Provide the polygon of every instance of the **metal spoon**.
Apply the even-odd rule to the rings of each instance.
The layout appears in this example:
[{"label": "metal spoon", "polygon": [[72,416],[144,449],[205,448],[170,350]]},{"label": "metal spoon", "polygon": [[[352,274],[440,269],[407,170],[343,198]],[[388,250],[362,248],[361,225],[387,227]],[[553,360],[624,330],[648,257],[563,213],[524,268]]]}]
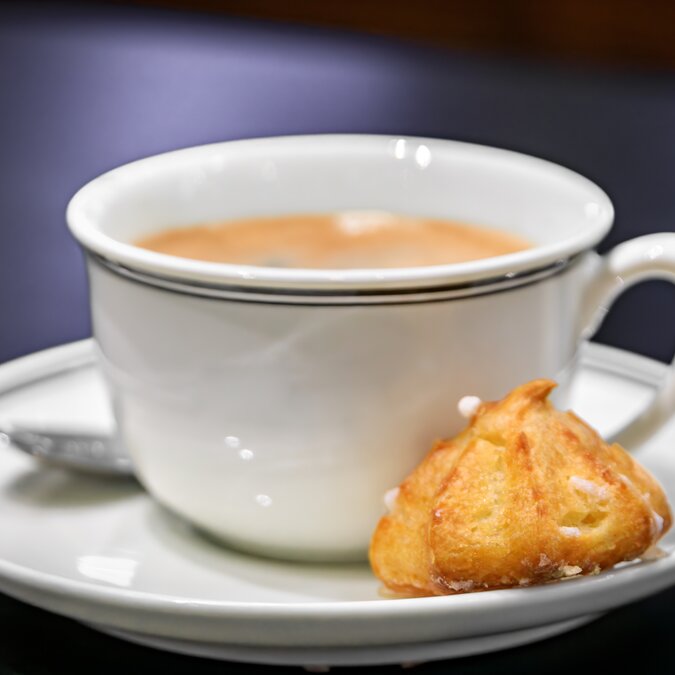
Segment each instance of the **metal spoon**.
[{"label": "metal spoon", "polygon": [[101,476],[132,477],[134,474],[131,460],[121,443],[116,437],[76,432],[28,429],[14,426],[9,430],[0,429],[0,445],[12,446],[36,458],[49,465]]}]

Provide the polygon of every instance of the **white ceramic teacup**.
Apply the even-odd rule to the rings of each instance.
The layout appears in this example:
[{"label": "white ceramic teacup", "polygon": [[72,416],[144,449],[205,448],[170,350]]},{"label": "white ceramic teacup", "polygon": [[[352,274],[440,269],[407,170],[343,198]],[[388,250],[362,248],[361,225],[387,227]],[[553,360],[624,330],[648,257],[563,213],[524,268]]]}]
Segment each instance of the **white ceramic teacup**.
[{"label": "white ceramic teacup", "polygon": [[[159,501],[207,531],[242,548],[271,555],[312,559],[362,558],[382,507],[382,496],[414,467],[436,438],[452,435],[461,425],[455,403],[467,393],[491,400],[533,377],[550,377],[560,381],[559,402],[564,404],[580,341],[592,333],[613,297],[630,283],[649,277],[675,277],[675,234],[650,235],[623,244],[603,259],[592,250],[612,226],[613,208],[606,194],[590,181],[560,166],[520,154],[479,146],[434,139],[328,135],[239,141],[188,149],[134,162],[95,179],[74,196],[66,213],[72,231],[87,253],[95,337],[114,400],[118,426],[144,485]],[[373,208],[424,216],[444,217],[504,229],[533,241],[535,247],[519,253],[454,265],[384,270],[300,270],[224,265],[170,257],[133,246],[135,239],[169,227],[247,216]],[[673,388],[670,383],[645,419],[651,429],[672,409]]]}]

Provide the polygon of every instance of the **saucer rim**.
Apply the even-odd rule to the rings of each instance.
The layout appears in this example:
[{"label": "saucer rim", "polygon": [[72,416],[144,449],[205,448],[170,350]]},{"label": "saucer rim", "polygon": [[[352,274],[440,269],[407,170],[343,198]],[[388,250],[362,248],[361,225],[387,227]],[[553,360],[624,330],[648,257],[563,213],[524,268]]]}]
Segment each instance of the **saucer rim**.
[{"label": "saucer rim", "polygon": [[397,644],[336,647],[311,646],[307,647],[283,647],[218,643],[209,643],[151,636],[114,629],[95,624],[88,624],[94,629],[120,639],[144,646],[179,654],[251,664],[303,667],[311,672],[318,667],[340,667],[396,665],[407,667],[433,661],[467,657],[523,646],[573,631],[601,618],[602,614],[592,614],[557,623],[494,634],[461,638]]},{"label": "saucer rim", "polygon": [[[94,614],[107,617],[96,622],[127,630],[129,623],[119,612],[133,610],[137,615],[134,621],[154,624],[153,635],[175,636],[175,628],[164,622],[178,613],[197,621],[194,634],[204,641],[222,641],[222,630],[204,631],[204,621],[232,622],[241,625],[239,644],[271,643],[255,634],[258,622],[276,623],[281,619],[290,626],[330,620],[344,629],[349,625],[351,637],[358,633],[358,627],[377,620],[388,621],[392,630],[382,637],[388,643],[397,643],[412,618],[425,619],[425,623],[452,619],[465,625],[452,625],[452,638],[492,634],[512,630],[562,621],[586,614],[609,610],[646,596],[675,583],[675,555],[658,560],[631,564],[624,568],[608,570],[597,576],[580,578],[544,586],[437,597],[319,602],[271,602],[207,601],[127,589],[109,588],[44,572],[0,559],[0,588],[9,595],[56,612],[84,620],[91,620]],[[94,356],[93,340],[89,339],[36,353],[0,366],[0,396],[9,391],[72,369],[92,365]],[[600,345],[589,345],[584,351],[582,362],[586,367],[609,371],[620,377],[628,377],[654,387],[667,370],[667,366],[642,356]],[[334,636],[335,644],[342,642],[344,636]],[[478,628],[475,620],[488,617]]]}]

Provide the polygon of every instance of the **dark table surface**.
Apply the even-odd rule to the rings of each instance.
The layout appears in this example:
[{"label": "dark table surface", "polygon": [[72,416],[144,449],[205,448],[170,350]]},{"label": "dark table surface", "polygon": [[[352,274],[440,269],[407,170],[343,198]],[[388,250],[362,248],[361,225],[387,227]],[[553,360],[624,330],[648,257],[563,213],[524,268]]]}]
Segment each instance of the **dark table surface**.
[{"label": "dark table surface", "polygon": [[[42,3],[0,4],[0,356],[0,362],[90,334],[82,256],[66,231],[63,215],[68,198],[88,179],[118,164],[169,149],[228,139],[291,133],[350,132],[410,134],[468,140],[523,151],[565,164],[597,181],[613,198],[617,211],[616,226],[600,250],[642,233],[675,230],[675,73],[613,71],[450,53],[376,37],[229,18],[124,7]],[[675,672],[675,650],[670,643],[675,616],[675,589],[615,612],[573,633],[510,651],[451,662],[454,673],[561,672],[620,668],[638,653],[644,673]],[[40,673],[148,671],[204,673],[252,667],[218,663],[162,653],[105,637],[70,621],[0,596],[0,673]],[[654,281],[629,291],[619,302],[595,339],[669,361],[675,333],[675,288]],[[419,667],[421,671],[449,668],[448,662]]]}]

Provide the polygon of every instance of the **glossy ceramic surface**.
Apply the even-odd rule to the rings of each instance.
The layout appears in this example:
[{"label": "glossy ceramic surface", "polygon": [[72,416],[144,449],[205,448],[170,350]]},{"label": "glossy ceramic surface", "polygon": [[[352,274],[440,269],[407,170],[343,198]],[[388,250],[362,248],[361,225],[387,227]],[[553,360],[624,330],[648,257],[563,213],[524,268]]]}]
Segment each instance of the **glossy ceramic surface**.
[{"label": "glossy ceramic surface", "polygon": [[[546,626],[614,608],[675,583],[675,538],[671,532],[663,542],[666,558],[630,564],[595,577],[573,579],[548,586],[432,598],[402,600],[384,599],[366,565],[314,565],[282,562],[249,556],[216,545],[150,499],[138,486],[74,476],[61,471],[43,469],[30,458],[7,449],[0,452],[0,589],[30,603],[94,624],[136,640],[190,653],[284,663],[378,663],[441,657],[508,646],[506,637],[460,645],[455,642],[536,628],[534,633],[513,635],[513,645],[564,629]],[[93,347],[89,341],[38,354],[0,367],[0,423],[16,422],[109,429],[112,422],[100,374],[91,364]],[[573,407],[606,434],[612,434],[646,405],[667,370],[664,366],[624,352],[593,346],[584,356],[581,372],[572,392]],[[640,459],[658,476],[671,496],[675,493],[674,424],[669,424],[640,451]],[[402,647],[411,646],[407,659]]]},{"label": "glossy ceramic surface", "polygon": [[455,405],[467,393],[493,400],[523,381],[546,376],[559,381],[558,401],[564,403],[573,371],[583,312],[583,291],[599,261],[591,252],[565,272],[516,290],[459,300],[403,304],[324,306],[232,301],[171,292],[121,277],[95,262],[90,263],[93,326],[99,348],[101,366],[113,393],[121,434],[141,481],[156,498],[222,539],[247,550],[296,559],[365,559],[370,534],[383,511],[383,495],[404,478],[438,437],[457,432],[462,422]]},{"label": "glossy ceramic surface", "polygon": [[[588,249],[600,241],[612,224],[614,211],[608,196],[591,181],[559,165],[518,153],[478,145],[438,139],[368,135],[317,135],[254,139],[196,147],[143,159],[106,173],[82,188],[69,204],[67,216],[72,233],[89,250],[137,271],[196,282],[254,288],[373,289],[433,286],[462,283],[545,266]],[[163,255],[129,245],[135,239],[169,227],[247,216],[373,209],[452,219],[507,229],[535,243],[536,248],[514,254],[460,264],[418,268],[383,270],[300,270],[207,263]]]},{"label": "glossy ceramic surface", "polygon": [[[434,139],[337,135],[261,139],[193,148],[143,160],[114,170],[88,184],[73,199],[66,214],[72,231],[87,251],[94,331],[122,437],[144,486],[159,500],[214,535],[240,548],[285,558],[313,560],[364,560],[371,530],[382,512],[382,495],[406,476],[438,435],[456,433],[460,423],[454,404],[467,393],[493,399],[530,378],[549,377],[559,381],[558,402],[563,404],[575,369],[577,346],[595,328],[617,292],[643,277],[675,276],[675,235],[656,235],[627,242],[602,259],[590,249],[610,228],[614,212],[607,196],[589,180],[552,163],[493,148]],[[388,270],[300,270],[213,264],[158,254],[130,245],[137,238],[167,227],[243,216],[335,210],[372,208],[454,219],[506,229],[529,239],[535,246],[519,253],[454,265]],[[674,379],[642,426],[642,438],[664,421],[675,407]]]}]

